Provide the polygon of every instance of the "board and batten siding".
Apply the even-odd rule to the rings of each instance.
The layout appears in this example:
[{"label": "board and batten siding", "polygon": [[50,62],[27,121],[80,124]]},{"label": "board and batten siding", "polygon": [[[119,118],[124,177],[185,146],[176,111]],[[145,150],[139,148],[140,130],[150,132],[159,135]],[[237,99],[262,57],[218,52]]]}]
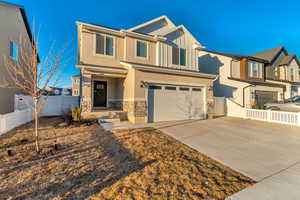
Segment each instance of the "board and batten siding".
[{"label": "board and batten siding", "polygon": [[[158,63],[157,61],[158,66],[180,69],[186,69],[190,70],[199,71],[198,62],[198,50],[195,50],[193,47],[194,42],[191,39],[187,34],[181,34],[181,35],[172,40],[169,40],[169,39],[165,42],[158,42],[158,46],[157,50],[159,51],[158,56],[159,54]],[[172,63],[172,48],[175,46],[179,48],[185,48],[186,50],[186,66],[174,65]]]}]

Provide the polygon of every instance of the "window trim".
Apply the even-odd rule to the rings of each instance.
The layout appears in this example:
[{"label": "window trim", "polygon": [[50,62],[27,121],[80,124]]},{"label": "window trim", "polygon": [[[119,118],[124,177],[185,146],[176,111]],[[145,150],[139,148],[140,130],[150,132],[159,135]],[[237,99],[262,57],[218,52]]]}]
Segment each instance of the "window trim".
[{"label": "window trim", "polygon": [[[185,48],[174,46],[172,48],[172,65],[180,67],[186,67],[187,65],[187,49]],[[178,64],[174,64],[173,61],[174,58],[173,57],[174,53],[173,55],[173,49],[176,48],[178,49]],[[185,52],[185,64],[183,65],[181,65],[181,50],[184,50]]]},{"label": "window trim", "polygon": [[[116,37],[108,34],[99,33],[95,33],[94,36],[94,48],[93,53],[94,51],[94,56],[105,57],[115,58],[116,48]],[[102,35],[104,38],[104,53],[106,54],[101,54],[96,52],[97,44],[97,35]],[[107,55],[106,52],[106,37],[110,37],[113,38],[113,55]]]},{"label": "window trim", "polygon": [[[134,54],[135,58],[147,60],[149,59],[149,42],[147,41],[136,39],[135,40],[135,49],[134,47],[135,51]],[[139,42],[146,43],[146,52],[147,50],[146,54],[146,57],[138,56],[137,53],[137,43]]]}]

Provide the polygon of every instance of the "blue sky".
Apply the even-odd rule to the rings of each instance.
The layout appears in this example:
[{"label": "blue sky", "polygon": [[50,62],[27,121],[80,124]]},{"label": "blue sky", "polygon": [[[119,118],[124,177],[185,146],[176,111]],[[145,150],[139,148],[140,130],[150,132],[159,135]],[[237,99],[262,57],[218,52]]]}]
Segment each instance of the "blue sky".
[{"label": "blue sky", "polygon": [[300,2],[294,1],[264,0],[266,1],[250,0],[246,1],[240,0],[197,0],[191,1],[187,0],[159,1],[143,1],[109,0],[107,1],[97,0],[6,0],[9,2],[25,6],[30,23],[34,18],[36,23],[41,27],[41,31],[39,39],[40,47],[40,56],[42,57],[48,52],[51,41],[55,40],[58,49],[71,42],[68,49],[68,59],[72,54],[72,60],[65,69],[62,86],[67,87],[71,85],[70,76],[80,73],[75,67],[76,63],[76,53],[77,37],[75,21],[83,21],[110,27],[123,29],[131,27],[152,19],[162,15],[167,15],[176,25],[184,24],[200,43],[209,49],[223,52],[241,54],[249,54],[282,45],[286,47],[289,53],[300,55]]}]

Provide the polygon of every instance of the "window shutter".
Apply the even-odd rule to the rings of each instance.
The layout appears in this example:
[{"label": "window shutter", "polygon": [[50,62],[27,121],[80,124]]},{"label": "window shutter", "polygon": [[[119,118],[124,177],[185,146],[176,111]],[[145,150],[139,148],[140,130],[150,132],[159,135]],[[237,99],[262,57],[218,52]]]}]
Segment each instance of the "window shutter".
[{"label": "window shutter", "polygon": [[96,54],[104,54],[104,36],[97,34],[96,37]]},{"label": "window shutter", "polygon": [[172,62],[174,65],[178,65],[179,63],[179,48],[175,47],[172,47]]}]

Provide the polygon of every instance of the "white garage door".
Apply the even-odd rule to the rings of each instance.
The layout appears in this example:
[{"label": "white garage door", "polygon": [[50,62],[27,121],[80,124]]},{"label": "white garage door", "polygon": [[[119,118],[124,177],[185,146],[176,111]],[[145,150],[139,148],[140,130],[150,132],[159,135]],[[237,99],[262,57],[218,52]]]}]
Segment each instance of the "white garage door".
[{"label": "white garage door", "polygon": [[148,121],[151,122],[166,121],[175,120],[198,119],[204,118],[204,89],[200,87],[175,86],[171,85],[150,85],[148,89]]}]

